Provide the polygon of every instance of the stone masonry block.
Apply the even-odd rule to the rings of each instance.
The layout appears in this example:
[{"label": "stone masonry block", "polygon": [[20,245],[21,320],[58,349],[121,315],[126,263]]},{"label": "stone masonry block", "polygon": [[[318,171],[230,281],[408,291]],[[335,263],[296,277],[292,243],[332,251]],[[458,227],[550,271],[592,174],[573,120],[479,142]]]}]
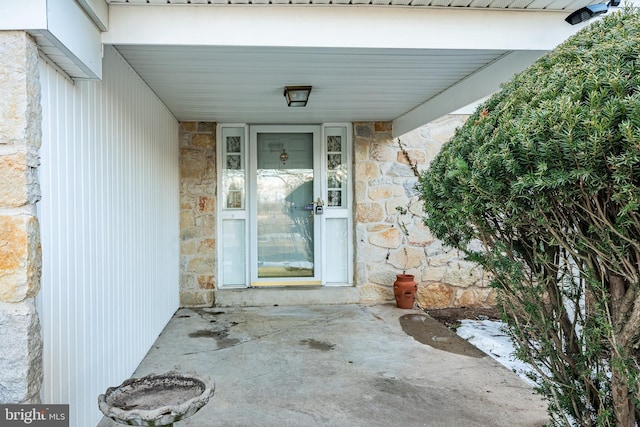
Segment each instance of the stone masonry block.
[{"label": "stone masonry block", "polygon": [[395,216],[399,214],[398,208],[405,209],[407,205],[407,199],[404,197],[394,197],[385,200],[385,211],[387,215],[391,215]]},{"label": "stone masonry block", "polygon": [[213,289],[215,288],[214,281],[214,276],[210,275],[204,275],[198,277],[198,284],[200,289]]},{"label": "stone masonry block", "polygon": [[358,245],[358,252],[360,257],[365,260],[369,263],[381,263],[385,262],[388,254],[388,249],[368,244],[362,243]]},{"label": "stone masonry block", "polygon": [[195,213],[190,210],[184,210],[180,212],[180,227],[191,227],[195,226]]},{"label": "stone masonry block", "polygon": [[415,178],[413,170],[407,165],[397,163],[393,163],[390,168],[386,172],[386,174],[391,177]]},{"label": "stone masonry block", "polygon": [[[195,290],[199,287],[198,286],[195,275],[191,273],[184,272],[184,267],[182,267],[180,278],[180,291]],[[184,260],[182,260],[184,261],[180,264],[188,262]]]},{"label": "stone masonry block", "polygon": [[383,199],[389,199],[389,198],[402,196],[404,193],[403,187],[395,185],[378,185],[369,187],[368,195],[370,199],[375,201]]},{"label": "stone masonry block", "polygon": [[4,155],[0,155],[0,208],[14,208],[37,202],[40,198],[40,190],[37,177],[37,168],[39,165],[39,157],[35,148],[31,147],[25,147],[5,152]]},{"label": "stone masonry block", "polygon": [[203,232],[201,228],[199,227],[193,226],[191,227],[183,227],[181,231],[181,237],[182,241],[186,241],[197,238],[203,237]]},{"label": "stone masonry block", "polygon": [[383,208],[380,204],[376,203],[359,203],[356,207],[356,222],[361,223],[380,222],[384,217],[384,212]]},{"label": "stone masonry block", "polygon": [[487,288],[471,288],[467,289],[457,289],[455,297],[454,305],[462,307],[480,307],[484,306],[487,299],[491,290]]},{"label": "stone masonry block", "polygon": [[392,122],[388,121],[380,122],[382,121],[378,121],[374,123],[374,128],[376,133],[391,133],[393,128]]},{"label": "stone masonry block", "polygon": [[360,203],[366,201],[367,199],[366,188],[367,190],[367,185],[365,181],[356,181],[355,184],[355,190],[354,188],[355,194],[355,198],[356,202]]},{"label": "stone masonry block", "polygon": [[28,189],[27,180],[28,168],[24,152],[16,153],[0,156],[0,207],[7,208],[25,206],[28,202]]},{"label": "stone masonry block", "polygon": [[180,130],[182,131],[189,132],[193,132],[197,130],[197,122],[181,122],[180,125]]},{"label": "stone masonry block", "polygon": [[180,254],[183,256],[188,255],[192,255],[190,256],[196,255],[197,247],[197,241],[195,240],[192,240],[188,241],[182,241],[180,244]]},{"label": "stone masonry block", "polygon": [[427,266],[423,271],[421,278],[421,281],[426,282],[441,282],[444,278],[447,271],[447,267],[435,267]]},{"label": "stone masonry block", "polygon": [[472,263],[464,261],[457,261],[455,264],[450,266],[445,276],[445,282],[451,285],[462,288],[467,288],[475,284],[482,279],[482,271],[480,267]]},{"label": "stone masonry block", "polygon": [[396,279],[396,272],[379,263],[377,264],[369,265],[367,269],[368,278],[368,282],[374,284],[385,286],[392,288],[394,283]]},{"label": "stone masonry block", "polygon": [[40,87],[37,49],[34,42],[26,32],[18,31],[2,31],[0,35],[0,56],[3,60],[0,70],[0,91],[3,95],[0,99],[0,144],[12,144],[29,145],[38,148],[41,142],[41,131],[40,127],[41,119]]},{"label": "stone masonry block", "polygon": [[468,115],[448,115],[450,116],[445,116],[426,125],[420,129],[421,137],[427,141],[434,141],[440,144],[443,144],[449,140],[454,134],[456,129],[464,124],[468,117]]},{"label": "stone masonry block", "polygon": [[213,148],[215,144],[214,145],[215,141],[213,135],[203,134],[197,134],[192,137],[192,146],[202,148]]},{"label": "stone masonry block", "polygon": [[187,133],[181,132],[179,136],[179,146],[181,150],[191,146],[191,141],[192,135],[191,133]]},{"label": "stone masonry block", "polygon": [[416,297],[416,301],[421,308],[429,308],[433,309],[438,308],[444,308],[451,307],[452,305],[454,293],[452,289],[443,283],[431,283],[425,286],[419,286]]},{"label": "stone masonry block", "polygon": [[181,160],[181,166],[180,171],[182,179],[189,179],[199,181],[201,180],[204,174],[206,165],[206,159],[190,157],[183,157]]},{"label": "stone masonry block", "polygon": [[498,294],[496,290],[491,288],[488,288],[488,292],[487,297],[484,302],[484,306],[493,307],[495,307],[498,303]]},{"label": "stone masonry block", "polygon": [[7,302],[18,302],[38,294],[41,270],[41,252],[38,221],[35,217],[27,215],[14,215],[12,216],[0,216],[0,301]]},{"label": "stone masonry block", "polygon": [[353,150],[354,150],[354,160],[356,163],[365,160],[369,159],[370,153],[370,148],[371,140],[367,138],[355,138]]},{"label": "stone masonry block", "polygon": [[396,157],[396,149],[393,147],[383,143],[373,142],[369,149],[369,159],[379,162],[391,162],[395,161]]},{"label": "stone masonry block", "polygon": [[195,291],[180,291],[180,307],[212,307],[215,302],[214,294],[213,290],[204,290],[199,292]]},{"label": "stone masonry block", "polygon": [[374,132],[373,125],[371,122],[355,122],[354,125],[354,132],[357,137],[362,137],[367,138],[372,137]]},{"label": "stone masonry block", "polygon": [[385,248],[398,248],[402,241],[402,233],[398,228],[394,227],[387,227],[389,228],[370,234],[369,237],[369,243],[373,244],[373,245]]},{"label": "stone masonry block", "polygon": [[359,287],[360,295],[360,300],[364,302],[379,302],[393,300],[393,292],[391,288],[385,287],[380,286],[372,284],[366,284]]},{"label": "stone masonry block", "polygon": [[425,254],[423,249],[409,246],[406,246],[400,249],[397,249],[391,252],[388,260],[390,264],[396,268],[404,271],[419,267],[425,263]]},{"label": "stone masonry block", "polygon": [[215,133],[216,128],[216,124],[212,122],[198,122],[197,125],[197,132],[202,132]]},{"label": "stone masonry block", "polygon": [[0,354],[0,371],[3,375],[0,379],[0,403],[39,403],[39,394],[43,376],[41,365],[42,349],[42,344],[39,321],[34,299],[31,298],[19,303],[12,303],[0,302],[0,342],[2,342],[2,350]]},{"label": "stone masonry block", "polygon": [[418,179],[416,178],[408,178],[403,181],[402,185],[404,189],[406,197],[411,198],[413,198],[419,196],[419,191],[416,185],[418,183]]},{"label": "stone masonry block", "polygon": [[205,274],[213,272],[215,259],[212,257],[198,257],[193,259],[188,263],[187,270],[189,272],[197,273],[201,274]]},{"label": "stone masonry block", "polygon": [[211,212],[214,210],[215,206],[214,198],[212,197],[200,196],[198,199],[198,211],[201,212]]},{"label": "stone masonry block", "polygon": [[426,161],[426,155],[424,151],[418,150],[406,150],[408,157],[401,151],[398,151],[396,161],[400,163],[409,165],[409,159],[411,162],[411,164],[424,164]]},{"label": "stone masonry block", "polygon": [[204,239],[199,243],[198,248],[198,253],[204,254],[209,253],[213,254],[216,250],[216,240],[214,239]]},{"label": "stone masonry block", "polygon": [[356,179],[361,180],[370,180],[379,177],[379,170],[377,162],[368,161],[364,161],[356,163],[355,171],[355,175]]}]

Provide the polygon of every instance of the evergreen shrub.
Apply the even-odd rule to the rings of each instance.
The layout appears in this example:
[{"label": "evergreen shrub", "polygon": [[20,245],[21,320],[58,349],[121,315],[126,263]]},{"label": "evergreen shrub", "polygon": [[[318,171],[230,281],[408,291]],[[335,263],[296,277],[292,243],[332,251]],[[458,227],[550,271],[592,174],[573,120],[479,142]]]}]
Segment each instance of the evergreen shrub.
[{"label": "evergreen shrub", "polygon": [[[499,303],[519,357],[533,366],[537,390],[547,398],[552,425],[603,425],[635,426],[639,418],[640,266],[640,16],[634,8],[625,8],[589,25],[507,83],[469,118],[420,177],[419,186],[425,206],[425,223],[442,242],[466,252],[469,259],[478,262],[492,277],[492,285],[499,290]],[[471,250],[475,241],[481,242],[485,250]]]}]

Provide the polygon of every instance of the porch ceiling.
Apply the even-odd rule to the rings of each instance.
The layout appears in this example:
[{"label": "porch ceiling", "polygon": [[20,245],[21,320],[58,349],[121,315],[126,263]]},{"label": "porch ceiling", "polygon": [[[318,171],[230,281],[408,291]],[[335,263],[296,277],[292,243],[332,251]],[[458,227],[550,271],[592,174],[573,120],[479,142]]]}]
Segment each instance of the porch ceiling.
[{"label": "porch ceiling", "polygon": [[[394,121],[394,135],[399,135],[475,101],[497,90],[501,84],[579,29],[564,22],[569,12],[592,2],[584,0],[327,0],[319,6],[317,0],[167,0],[144,0],[107,0],[109,4],[109,26],[102,38],[104,44],[113,45],[168,107],[179,120],[215,121],[221,123],[295,123],[348,122],[366,120]],[[312,85],[313,89],[307,108],[286,107],[283,91],[285,85]]]},{"label": "porch ceiling", "polygon": [[[460,50],[364,49],[261,47],[209,47],[119,46],[118,50],[180,120],[214,120],[220,122],[278,123],[335,122],[370,120],[393,120],[507,53],[502,50]],[[284,85],[313,85],[308,105],[304,108],[288,108],[283,94]]]}]

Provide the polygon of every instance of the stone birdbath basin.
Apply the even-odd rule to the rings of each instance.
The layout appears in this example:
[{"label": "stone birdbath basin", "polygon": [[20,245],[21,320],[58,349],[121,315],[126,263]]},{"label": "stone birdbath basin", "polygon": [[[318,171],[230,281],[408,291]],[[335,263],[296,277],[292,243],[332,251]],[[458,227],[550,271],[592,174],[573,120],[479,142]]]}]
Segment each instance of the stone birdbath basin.
[{"label": "stone birdbath basin", "polygon": [[98,397],[99,408],[104,415],[121,424],[137,426],[173,426],[175,422],[191,416],[208,403],[214,392],[213,382],[208,379],[204,380],[172,373],[160,375],[151,375],[140,378],[134,378],[123,382],[120,386],[108,388],[105,393]]}]

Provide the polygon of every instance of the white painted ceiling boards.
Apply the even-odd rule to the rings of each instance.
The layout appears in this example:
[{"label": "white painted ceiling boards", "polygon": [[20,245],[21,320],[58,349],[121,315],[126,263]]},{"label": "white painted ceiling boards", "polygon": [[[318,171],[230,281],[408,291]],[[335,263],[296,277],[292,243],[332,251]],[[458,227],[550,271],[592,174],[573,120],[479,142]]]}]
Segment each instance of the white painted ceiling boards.
[{"label": "white painted ceiling boards", "polygon": [[[393,120],[395,134],[401,134],[485,96],[499,88],[499,84],[521,70],[583,26],[572,26],[563,21],[570,12],[592,2],[585,0],[189,0],[109,0],[109,25],[102,37],[104,44],[113,45],[156,93],[179,120],[208,120],[223,123],[311,123],[368,120]],[[313,85],[308,105],[304,108],[287,108],[283,95],[285,85]]]}]

